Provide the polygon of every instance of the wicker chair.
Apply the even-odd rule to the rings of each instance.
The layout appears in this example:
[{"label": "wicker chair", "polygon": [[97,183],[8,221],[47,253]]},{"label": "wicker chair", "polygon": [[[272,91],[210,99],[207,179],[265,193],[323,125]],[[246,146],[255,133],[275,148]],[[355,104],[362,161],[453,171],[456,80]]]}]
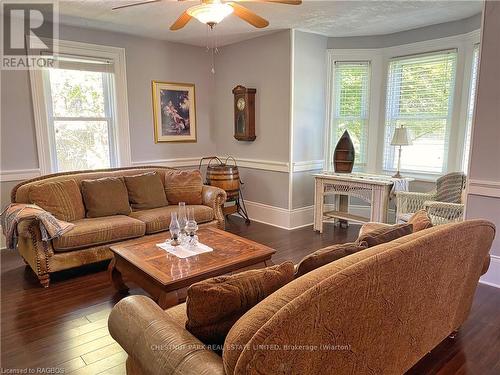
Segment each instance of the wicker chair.
[{"label": "wicker chair", "polygon": [[397,206],[396,211],[396,219],[397,223],[405,223],[418,210],[425,209],[431,219],[433,225],[445,224],[445,223],[463,221],[464,205],[462,202],[462,193],[465,187],[466,176],[463,173],[455,172],[444,175],[436,181],[436,190],[428,193],[406,192],[398,192],[396,202]]}]

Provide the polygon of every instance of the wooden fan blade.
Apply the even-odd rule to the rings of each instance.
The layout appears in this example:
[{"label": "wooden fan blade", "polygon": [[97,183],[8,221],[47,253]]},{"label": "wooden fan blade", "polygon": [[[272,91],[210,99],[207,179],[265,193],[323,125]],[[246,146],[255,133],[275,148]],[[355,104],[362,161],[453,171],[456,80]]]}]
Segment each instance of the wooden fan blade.
[{"label": "wooden fan blade", "polygon": [[234,14],[238,17],[242,19],[253,26],[259,28],[263,28],[268,26],[269,22],[263,18],[259,16],[245,7],[235,3],[228,3],[234,10]]},{"label": "wooden fan blade", "polygon": [[147,4],[152,3],[159,2],[163,0],[148,0],[150,1],[145,1],[123,5],[111,8],[114,10],[131,7]]},{"label": "wooden fan blade", "polygon": [[239,2],[254,2],[269,3],[273,3],[291,5],[298,5],[302,4],[302,0],[234,0],[232,1]]},{"label": "wooden fan blade", "polygon": [[178,19],[170,26],[170,30],[174,31],[182,28],[191,20],[192,16],[191,16],[186,12],[188,11],[184,11]]}]

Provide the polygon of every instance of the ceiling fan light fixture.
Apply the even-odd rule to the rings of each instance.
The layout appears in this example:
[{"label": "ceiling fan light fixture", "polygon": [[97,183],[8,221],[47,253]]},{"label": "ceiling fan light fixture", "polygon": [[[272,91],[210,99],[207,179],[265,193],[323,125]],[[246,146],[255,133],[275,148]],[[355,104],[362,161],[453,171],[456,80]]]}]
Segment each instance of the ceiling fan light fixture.
[{"label": "ceiling fan light fixture", "polygon": [[192,7],[187,10],[187,13],[191,16],[195,18],[202,23],[206,24],[211,25],[217,24],[232,13],[234,9],[229,5],[224,3],[216,2],[211,3],[206,3]]}]

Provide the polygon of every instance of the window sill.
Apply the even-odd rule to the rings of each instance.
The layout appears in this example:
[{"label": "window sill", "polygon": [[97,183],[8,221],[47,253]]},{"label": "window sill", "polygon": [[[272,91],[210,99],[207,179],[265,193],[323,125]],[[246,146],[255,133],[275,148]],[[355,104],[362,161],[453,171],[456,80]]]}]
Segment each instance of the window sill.
[{"label": "window sill", "polygon": [[[417,182],[424,182],[435,183],[437,179],[443,175],[445,173],[428,173],[412,172],[400,171],[400,173],[403,177],[407,177],[412,178]],[[395,170],[391,171],[389,171],[385,170],[380,173],[382,174],[391,176],[396,172]]]}]

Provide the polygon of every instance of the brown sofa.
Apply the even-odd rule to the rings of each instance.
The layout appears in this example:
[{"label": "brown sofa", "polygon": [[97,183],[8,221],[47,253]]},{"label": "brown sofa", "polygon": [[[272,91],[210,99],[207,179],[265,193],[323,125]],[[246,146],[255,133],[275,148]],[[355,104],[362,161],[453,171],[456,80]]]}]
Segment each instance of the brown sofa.
[{"label": "brown sofa", "polygon": [[[120,215],[92,218],[85,218],[74,221],[75,227],[61,237],[46,243],[41,240],[41,234],[37,223],[33,221],[22,222],[18,227],[19,235],[18,251],[37,276],[44,287],[49,287],[50,273],[83,265],[111,259],[112,254],[108,247],[114,243],[133,238],[168,230],[171,212],[178,209],[176,204],[168,206],[139,211],[133,211],[128,215]],[[17,185],[11,192],[11,201],[18,203],[31,203],[29,197],[30,190],[35,186],[54,181],[75,180],[81,189],[82,180],[96,179],[104,177],[112,177],[131,176],[153,171],[158,172],[164,184],[165,171],[173,169],[164,167],[146,167],[141,167],[61,173],[48,175],[25,181]],[[226,198],[226,194],[222,189],[204,185],[202,189],[202,205],[193,205],[196,220],[202,225],[211,225],[224,228],[224,217],[221,207]]]},{"label": "brown sofa", "polygon": [[294,280],[271,295],[250,310],[234,324],[226,338],[222,357],[210,350],[185,329],[186,313],[184,304],[163,311],[151,300],[144,296],[132,296],[120,301],[111,312],[108,324],[110,333],[128,353],[127,374],[146,374],[150,375],[181,374],[203,375],[218,374],[402,374],[463,324],[469,313],[480,274],[495,234],[495,226],[491,223],[480,219],[426,229],[384,244],[364,250],[328,264]]}]

